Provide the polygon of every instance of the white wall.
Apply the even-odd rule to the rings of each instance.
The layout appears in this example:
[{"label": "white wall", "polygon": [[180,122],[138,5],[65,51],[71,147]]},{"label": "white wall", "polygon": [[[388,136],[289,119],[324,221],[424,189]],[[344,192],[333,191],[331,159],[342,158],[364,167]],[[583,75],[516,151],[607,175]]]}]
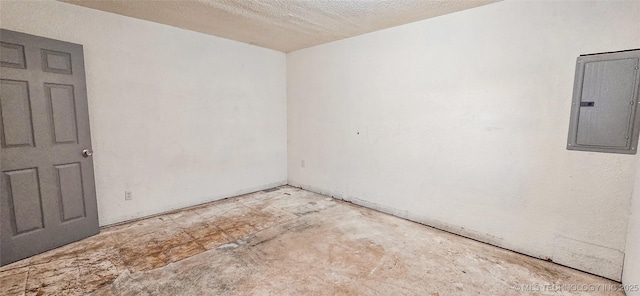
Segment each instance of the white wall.
[{"label": "white wall", "polygon": [[[565,144],[575,58],[580,54],[640,47],[640,2],[503,2],[294,52],[285,57],[282,53],[158,24],[51,1],[0,2],[0,27],[84,45],[100,222],[105,225],[286,183],[287,177],[287,90],[289,98],[289,182],[508,248],[615,279],[620,279],[635,164],[634,156],[565,151]],[[626,284],[638,283],[639,217],[636,213],[629,232],[625,273]],[[134,200],[124,202],[124,190],[133,190]],[[636,196],[634,212],[640,212]]]},{"label": "white wall", "polygon": [[[287,182],[286,153],[286,57],[283,53],[159,24],[53,1],[2,1],[0,5],[0,27],[11,30],[82,44],[84,48],[91,127],[100,225],[104,225],[279,185]],[[133,201],[124,201],[124,190],[133,191]]]},{"label": "white wall", "polygon": [[287,55],[289,183],[374,208],[537,257],[548,257],[556,262],[617,280],[621,278],[628,218],[636,161],[634,156],[570,151],[565,150],[576,57],[581,54],[640,48],[640,2],[516,2],[506,1],[294,52]]},{"label": "white wall", "polygon": [[[627,287],[627,296],[640,296],[640,174],[636,174],[635,187],[631,203],[631,216],[629,224],[625,257],[623,277],[623,282]],[[639,168],[640,170],[640,162],[638,162]]]}]

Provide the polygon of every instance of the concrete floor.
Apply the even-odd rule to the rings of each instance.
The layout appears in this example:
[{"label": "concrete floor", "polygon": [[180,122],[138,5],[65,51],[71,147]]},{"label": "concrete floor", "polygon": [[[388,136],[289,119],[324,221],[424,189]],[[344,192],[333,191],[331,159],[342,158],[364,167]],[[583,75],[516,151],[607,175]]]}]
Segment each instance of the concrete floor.
[{"label": "concrete floor", "polygon": [[[315,295],[624,295],[624,292],[608,292],[620,286],[615,282],[464,238],[395,217],[288,186],[269,192],[259,192],[208,204],[181,211],[104,229],[99,235],[0,268],[0,295]],[[586,288],[597,292],[582,292]],[[521,291],[528,288],[534,292]]]}]

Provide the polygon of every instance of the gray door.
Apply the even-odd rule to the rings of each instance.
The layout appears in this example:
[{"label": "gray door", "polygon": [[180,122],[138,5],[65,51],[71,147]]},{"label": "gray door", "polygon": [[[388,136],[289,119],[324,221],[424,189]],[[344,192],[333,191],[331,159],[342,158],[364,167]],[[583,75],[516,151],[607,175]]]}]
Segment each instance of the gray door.
[{"label": "gray door", "polygon": [[0,167],[1,171],[0,228],[0,264],[4,265],[99,233],[94,180],[82,45],[74,44],[6,30],[0,30],[0,134],[1,148]]}]

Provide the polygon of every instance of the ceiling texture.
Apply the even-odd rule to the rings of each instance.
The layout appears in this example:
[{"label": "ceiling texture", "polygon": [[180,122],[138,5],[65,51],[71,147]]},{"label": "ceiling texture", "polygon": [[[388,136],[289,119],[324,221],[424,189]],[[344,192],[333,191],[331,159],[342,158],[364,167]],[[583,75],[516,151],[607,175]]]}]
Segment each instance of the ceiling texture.
[{"label": "ceiling texture", "polygon": [[58,0],[60,1],[186,29],[251,44],[284,52],[288,52],[354,36],[484,5],[500,0],[320,0]]}]

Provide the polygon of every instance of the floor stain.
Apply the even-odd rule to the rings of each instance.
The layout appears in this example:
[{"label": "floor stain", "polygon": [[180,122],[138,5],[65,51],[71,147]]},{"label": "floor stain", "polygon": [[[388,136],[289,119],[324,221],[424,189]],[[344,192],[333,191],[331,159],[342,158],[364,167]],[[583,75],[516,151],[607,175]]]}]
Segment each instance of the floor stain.
[{"label": "floor stain", "polygon": [[[558,265],[490,246],[405,220],[289,186],[282,186],[275,189],[248,194],[159,216],[105,228],[98,235],[0,268],[0,295],[523,295],[531,293],[520,290],[524,285],[619,285],[614,282]],[[581,293],[581,295],[625,295],[621,292]],[[553,295],[571,295],[572,291],[554,291]]]}]

